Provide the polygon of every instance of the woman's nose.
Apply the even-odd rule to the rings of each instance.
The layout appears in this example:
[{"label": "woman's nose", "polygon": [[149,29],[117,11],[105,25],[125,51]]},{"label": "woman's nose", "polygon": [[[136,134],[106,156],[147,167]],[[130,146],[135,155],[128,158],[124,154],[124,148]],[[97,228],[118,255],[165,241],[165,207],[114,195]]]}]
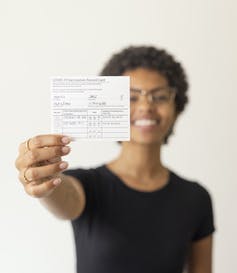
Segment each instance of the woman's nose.
[{"label": "woman's nose", "polygon": [[137,106],[137,110],[142,111],[152,110],[154,107],[154,106],[150,97],[148,96],[141,96],[139,100],[137,105],[135,106]]}]

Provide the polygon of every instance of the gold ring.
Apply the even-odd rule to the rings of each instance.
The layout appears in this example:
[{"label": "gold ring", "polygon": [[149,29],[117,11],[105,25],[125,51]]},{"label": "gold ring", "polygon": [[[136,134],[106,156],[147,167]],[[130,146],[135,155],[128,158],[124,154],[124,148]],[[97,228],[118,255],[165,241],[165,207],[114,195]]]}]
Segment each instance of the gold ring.
[{"label": "gold ring", "polygon": [[30,151],[31,150],[29,146],[30,137],[26,142],[25,144],[27,151]]},{"label": "gold ring", "polygon": [[23,173],[23,177],[26,184],[27,182],[27,184],[31,182],[32,182],[32,180],[28,180],[25,174],[27,173],[25,172],[29,169],[27,168],[26,167]]}]

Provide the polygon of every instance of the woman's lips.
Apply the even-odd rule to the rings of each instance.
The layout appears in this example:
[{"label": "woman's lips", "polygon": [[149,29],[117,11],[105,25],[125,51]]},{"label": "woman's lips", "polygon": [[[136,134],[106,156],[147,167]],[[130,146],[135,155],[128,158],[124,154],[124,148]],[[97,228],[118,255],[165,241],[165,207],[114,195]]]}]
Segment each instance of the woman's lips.
[{"label": "woman's lips", "polygon": [[158,127],[159,121],[160,120],[153,120],[155,119],[151,120],[144,119],[142,120],[136,120],[132,122],[131,123],[132,126],[142,132],[148,132],[152,131]]}]

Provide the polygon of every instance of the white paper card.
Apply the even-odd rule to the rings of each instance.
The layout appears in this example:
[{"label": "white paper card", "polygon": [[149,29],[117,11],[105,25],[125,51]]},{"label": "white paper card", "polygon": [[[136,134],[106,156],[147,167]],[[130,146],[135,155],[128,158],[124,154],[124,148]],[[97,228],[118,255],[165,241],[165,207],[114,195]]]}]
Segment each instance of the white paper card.
[{"label": "white paper card", "polygon": [[73,138],[83,140],[126,141],[130,141],[130,77],[126,76],[91,76],[87,77],[55,77],[51,78],[51,125],[52,133],[57,134],[62,134],[70,136]]}]

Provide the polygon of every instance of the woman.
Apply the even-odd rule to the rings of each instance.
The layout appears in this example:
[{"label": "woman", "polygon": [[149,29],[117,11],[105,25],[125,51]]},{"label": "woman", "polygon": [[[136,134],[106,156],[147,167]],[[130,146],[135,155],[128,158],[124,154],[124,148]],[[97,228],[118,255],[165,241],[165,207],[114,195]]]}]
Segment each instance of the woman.
[{"label": "woman", "polygon": [[141,273],[181,273],[186,266],[189,273],[212,273],[212,234],[214,230],[212,204],[210,196],[206,189],[197,182],[186,180],[165,166],[161,160],[161,145],[168,143],[168,139],[172,133],[176,119],[184,109],[187,102],[187,93],[188,85],[184,71],[180,64],[169,54],[165,51],[152,47],[128,47],[112,57],[102,70],[101,75],[125,75],[130,76],[131,140],[127,142],[122,142],[120,155],[112,161],[95,168],[66,170],[68,163],[61,161],[61,156],[68,154],[71,149],[66,145],[70,143],[69,137],[56,135],[44,135],[33,137],[20,145],[19,155],[16,161],[16,166],[19,171],[19,178],[28,194],[38,198],[53,214],[61,218],[71,220],[74,232],[77,254],[77,273]]}]

